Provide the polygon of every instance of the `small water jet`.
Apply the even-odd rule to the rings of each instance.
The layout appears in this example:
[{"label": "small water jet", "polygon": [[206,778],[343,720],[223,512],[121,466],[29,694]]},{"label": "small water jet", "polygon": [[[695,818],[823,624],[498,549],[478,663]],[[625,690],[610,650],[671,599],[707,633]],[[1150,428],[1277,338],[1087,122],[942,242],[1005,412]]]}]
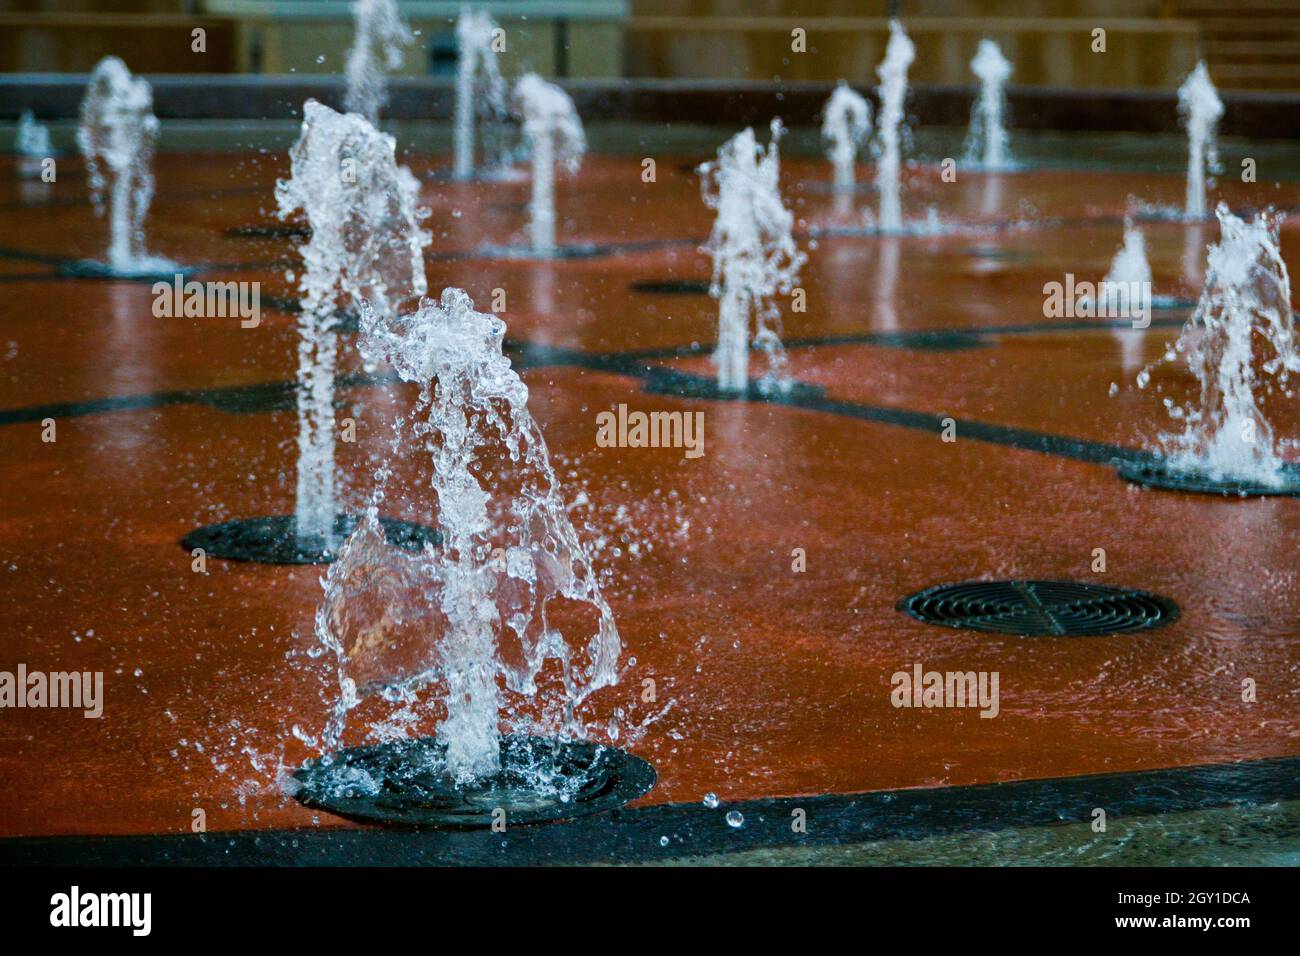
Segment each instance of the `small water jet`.
[{"label": "small water jet", "polygon": [[514,96],[523,118],[523,132],[532,159],[532,195],[529,208],[531,252],[534,256],[549,257],[556,253],[555,229],[554,168],[558,162],[571,174],[576,173],[586,148],[585,134],[572,100],[560,87],[542,80],[537,74],[529,73],[519,79],[514,88]]},{"label": "small water jet", "polygon": [[874,147],[878,165],[876,180],[880,195],[878,229],[883,232],[901,233],[903,227],[900,194],[901,149],[904,132],[904,104],[907,91],[907,72],[915,56],[915,47],[898,20],[892,19],[889,25],[890,33],[885,58],[878,67],[880,108],[877,137]]},{"label": "small water jet", "polygon": [[344,106],[347,112],[360,114],[372,125],[377,125],[379,112],[388,102],[386,71],[402,68],[404,60],[403,48],[415,39],[400,15],[395,0],[356,0],[352,6],[355,29],[354,42],[348,53],[345,69],[346,83]]},{"label": "small water jet", "polygon": [[[474,168],[476,112],[484,131],[485,166],[504,167],[506,160],[502,131],[507,117],[506,86],[499,69],[494,43],[499,26],[486,12],[473,12],[464,8],[457,23],[458,52],[454,138],[453,178],[459,180],[472,179]],[[495,130],[495,135],[489,135],[488,130]]]},{"label": "small water jet", "polygon": [[834,186],[837,191],[851,192],[855,186],[854,164],[860,146],[871,133],[871,107],[867,100],[841,80],[824,106],[821,133],[827,156],[834,168]]},{"label": "small water jet", "polygon": [[171,277],[180,267],[170,260],[146,253],[143,227],[154,193],[152,161],[160,124],[152,112],[152,91],[145,79],[134,77],[120,59],[109,55],[100,61],[91,75],[80,109],[81,119],[77,134],[77,143],[85,161],[96,215],[103,216],[107,208],[110,236],[107,263],[82,260],[64,270],[74,275],[104,275],[125,278]]},{"label": "small water jet", "polygon": [[[1209,246],[1205,287],[1194,311],[1179,336],[1156,365],[1184,358],[1200,384],[1198,400],[1181,406],[1167,398],[1163,401],[1172,419],[1183,424],[1181,432],[1159,435],[1162,456],[1157,462],[1121,465],[1121,476],[1146,485],[1228,495],[1300,494],[1300,470],[1279,455],[1277,437],[1260,404],[1272,395],[1290,399],[1289,374],[1300,370],[1290,300],[1289,276],[1279,248],[1280,215],[1267,211],[1248,221],[1236,217],[1221,203],[1216,211],[1222,233],[1219,243]],[[1151,366],[1137,376],[1139,389],[1149,385]]]},{"label": "small water jet", "polygon": [[39,174],[42,160],[54,156],[48,127],[38,122],[31,110],[25,110],[21,115],[16,131],[15,144],[15,153],[20,157],[19,172],[23,177],[32,177]]},{"label": "small water jet", "polygon": [[[299,426],[295,516],[247,521],[243,539],[229,527],[218,540],[208,534],[209,543],[222,546],[208,554],[250,560],[283,561],[285,554],[294,555],[294,563],[332,561],[337,546],[356,521],[338,514],[335,490],[335,374],[338,346],[338,327],[343,306],[366,300],[382,316],[392,317],[403,294],[422,295],[427,289],[422,252],[431,239],[419,226],[425,212],[417,207],[419,184],[409,170],[396,164],[394,137],[379,132],[359,114],[340,114],[313,100],[306,101],[300,136],[291,152],[291,177],[277,184],[276,197],[281,218],[305,214],[311,235],[300,247],[301,255],[297,406]],[[419,528],[395,525],[394,530],[418,544]],[[277,522],[269,531],[267,521]]]},{"label": "small water jet", "polygon": [[[388,546],[374,524],[374,509],[346,544],[324,583],[325,597],[317,615],[317,637],[337,658],[340,695],[321,743],[328,752],[338,747],[348,714],[369,694],[404,703],[412,721],[417,691],[436,684],[441,690],[436,736],[330,754],[299,772],[299,800],[334,812],[382,822],[454,826],[489,826],[494,809],[503,809],[512,822],[573,816],[616,806],[647,790],[655,779],[650,766],[613,748],[590,744],[578,709],[593,692],[616,683],[621,640],[591,564],[572,525],[540,430],[527,409],[528,390],[502,353],[505,323],[478,311],[463,290],[445,289],[439,300],[423,299],[417,312],[392,319],[363,305],[363,352],[392,364],[402,379],[420,386],[417,409],[398,425],[399,442],[430,453],[431,483],[437,499],[440,545],[409,555]],[[559,723],[559,737],[538,737],[505,699],[543,698],[541,677],[548,659],[559,663],[559,699],[541,700],[544,723]],[[377,501],[386,497],[387,474],[381,469]],[[503,736],[500,724],[509,714],[516,731]],[[559,622],[581,621],[563,634]]]},{"label": "small water jet", "polygon": [[965,146],[965,158],[968,163],[976,163],[984,170],[999,171],[1011,168],[1009,136],[1005,126],[1006,102],[1005,85],[1013,70],[1012,64],[1004,57],[997,43],[989,39],[982,39],[970,65],[973,72],[980,81],[980,91],[972,108],[970,128]]},{"label": "small water jet", "polygon": [[1191,221],[1206,218],[1205,181],[1206,171],[1217,172],[1218,164],[1215,128],[1224,111],[1224,107],[1210,78],[1206,65],[1202,60],[1178,89],[1179,111],[1188,134],[1188,167],[1184,216]]},{"label": "small water jet", "polygon": [[707,206],[718,211],[709,240],[703,248],[714,258],[710,294],[719,301],[718,343],[713,356],[717,369],[717,387],[721,392],[743,393],[749,390],[750,313],[754,313],[754,342],[768,357],[768,370],[756,386],[763,395],[790,389],[785,369],[786,359],[780,336],[780,312],[774,296],[792,292],[807,256],[797,248],[793,236],[794,215],[783,203],[779,188],[779,141],[784,131],[779,119],[771,121],[771,141],[766,148],[758,144],[751,127],[731,138],[718,150],[717,159],[700,166],[702,196]]}]

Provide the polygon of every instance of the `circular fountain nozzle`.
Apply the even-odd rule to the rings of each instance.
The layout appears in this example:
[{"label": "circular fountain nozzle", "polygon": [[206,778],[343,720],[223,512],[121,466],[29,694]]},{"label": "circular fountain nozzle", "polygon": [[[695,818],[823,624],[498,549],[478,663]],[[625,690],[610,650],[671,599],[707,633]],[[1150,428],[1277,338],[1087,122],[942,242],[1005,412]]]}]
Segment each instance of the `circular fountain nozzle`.
[{"label": "circular fountain nozzle", "polygon": [[1282,481],[1277,484],[1267,484],[1257,480],[1228,477],[1214,477],[1205,473],[1172,467],[1162,461],[1118,462],[1117,473],[1126,480],[1150,488],[1233,497],[1284,496],[1300,496],[1300,470],[1289,467],[1282,470]]},{"label": "circular fountain nozzle", "polygon": [[[305,539],[298,535],[296,516],[288,515],[237,519],[199,528],[186,535],[180,543],[187,551],[202,547],[208,557],[269,564],[324,564],[334,561],[343,542],[355,529],[359,520],[357,515],[339,514],[335,520],[333,540]],[[420,551],[426,543],[437,546],[442,538],[435,529],[397,519],[380,517],[379,521],[390,544],[412,551]]]},{"label": "circular fountain nozzle", "polygon": [[445,746],[431,737],[349,749],[309,763],[293,773],[299,787],[294,796],[304,805],[359,822],[393,826],[468,829],[488,828],[497,823],[515,825],[563,820],[615,809],[651,790],[657,777],[651,764],[622,750],[593,743],[509,734],[500,739],[500,771],[468,784],[457,784],[446,771]]},{"label": "circular fountain nozzle", "polygon": [[903,599],[897,608],[920,621],[949,627],[1020,636],[1101,636],[1142,630],[1167,624],[1178,617],[1178,606],[1167,598],[1149,592],[1068,581],[972,581],[931,587]]}]

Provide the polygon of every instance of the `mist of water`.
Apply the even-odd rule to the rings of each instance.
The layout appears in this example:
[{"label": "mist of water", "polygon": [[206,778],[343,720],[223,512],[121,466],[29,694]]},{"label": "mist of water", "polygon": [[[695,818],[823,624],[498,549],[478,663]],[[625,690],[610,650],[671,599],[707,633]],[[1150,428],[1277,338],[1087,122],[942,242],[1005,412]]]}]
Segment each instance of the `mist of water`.
[{"label": "mist of water", "polygon": [[1212,172],[1217,170],[1218,162],[1215,130],[1224,108],[1203,61],[1198,64],[1178,90],[1179,111],[1188,134],[1188,169],[1186,189],[1185,216],[1190,219],[1200,219],[1206,216],[1205,181],[1207,167]]},{"label": "mist of water", "polygon": [[[476,311],[470,298],[460,289],[445,289],[439,300],[423,299],[417,312],[390,318],[363,306],[362,349],[372,361],[389,361],[403,379],[420,386],[417,409],[397,425],[403,446],[428,456],[442,543],[412,555],[385,544],[374,508],[346,543],[325,581],[325,598],[317,617],[318,636],[337,656],[341,695],[324,741],[336,747],[348,711],[369,693],[441,683],[445,715],[436,732],[446,748],[446,772],[462,786],[497,772],[504,694],[539,695],[539,676],[548,660],[556,661],[563,694],[557,708],[566,733],[583,736],[576,708],[596,689],[615,683],[621,644],[613,616],[571,522],[541,432],[528,410],[528,390],[502,353],[505,325],[499,318]],[[384,498],[387,476],[382,472],[377,500]]]},{"label": "mist of water", "polygon": [[902,228],[900,189],[901,152],[904,127],[904,104],[907,91],[907,72],[915,56],[915,47],[897,19],[889,21],[890,36],[884,60],[878,67],[880,108],[875,149],[877,164],[876,181],[880,197],[878,229],[887,232],[899,232]]},{"label": "mist of water", "polygon": [[854,188],[854,165],[859,148],[871,132],[871,107],[866,99],[848,86],[844,81],[840,81],[824,107],[821,133],[827,156],[834,168],[834,183],[837,190],[850,191]]},{"label": "mist of water", "polygon": [[533,254],[547,257],[555,252],[555,227],[554,168],[558,162],[571,174],[576,173],[586,148],[585,134],[572,100],[560,87],[542,80],[537,74],[529,73],[519,79],[514,88],[514,97],[523,119],[523,134],[532,159],[532,195],[530,205],[530,241]]},{"label": "mist of water", "polygon": [[108,263],[112,271],[124,273],[174,269],[176,263],[146,254],[143,227],[154,193],[152,162],[160,124],[152,112],[152,89],[145,79],[134,77],[120,59],[110,56],[100,61],[92,73],[81,106],[77,142],[85,161],[96,214],[103,215],[107,209],[110,232]]},{"label": "mist of water", "polygon": [[1006,170],[1011,164],[1008,133],[1005,126],[1006,108],[1005,85],[1013,71],[1012,64],[1005,58],[996,42],[982,38],[970,66],[980,83],[980,91],[972,108],[970,128],[965,146],[965,157],[968,162],[977,163],[985,170]]},{"label": "mist of water", "polygon": [[306,101],[300,136],[291,152],[291,177],[277,183],[276,196],[281,217],[305,214],[312,236],[299,248],[304,262],[299,279],[303,307],[299,313],[297,529],[300,540],[332,546],[336,511],[334,481],[334,381],[337,356],[336,312],[341,302],[367,300],[384,316],[393,316],[401,296],[427,291],[422,251],[431,238],[418,227],[423,214],[417,207],[419,184],[409,170],[396,164],[394,138],[380,133],[359,114],[340,114],[313,100]]},{"label": "mist of water", "polygon": [[780,313],[775,297],[792,291],[806,256],[798,250],[793,237],[794,214],[783,204],[779,188],[780,163],[778,142],[784,131],[779,120],[772,120],[770,145],[759,146],[751,127],[731,138],[718,151],[717,159],[700,166],[704,202],[717,213],[705,251],[713,256],[712,296],[719,300],[718,343],[714,353],[719,389],[738,393],[748,389],[749,331],[750,313],[754,314],[754,343],[768,355],[768,370],[759,383],[760,390],[789,389],[780,335]]},{"label": "mist of water", "polygon": [[[476,113],[485,130],[495,128],[498,141],[507,115],[506,86],[499,69],[496,50],[493,45],[498,25],[486,12],[473,12],[464,8],[457,23],[458,61],[454,133],[453,176],[459,180],[469,179],[474,174]],[[488,160],[489,144],[485,136],[484,149],[486,162],[500,164],[504,158],[500,153],[503,143],[496,142],[498,154]]]},{"label": "mist of water", "polygon": [[346,111],[359,114],[377,126],[379,112],[388,103],[387,72],[401,67],[404,61],[403,48],[415,39],[400,15],[395,0],[355,0],[352,6],[355,29],[353,44],[348,53],[345,67],[346,85],[344,105]]},{"label": "mist of water", "polygon": [[[1235,216],[1221,203],[1216,211],[1221,231],[1220,241],[1208,249],[1205,287],[1194,312],[1161,363],[1184,359],[1200,385],[1198,400],[1180,406],[1165,399],[1170,415],[1184,426],[1181,432],[1159,436],[1171,467],[1202,473],[1216,480],[1232,479],[1247,480],[1275,486],[1285,480],[1274,431],[1259,403],[1276,391],[1289,399],[1288,375],[1300,369],[1291,310],[1289,276],[1279,248],[1280,215],[1268,211],[1246,221]],[[1150,381],[1149,367],[1137,377],[1140,388]]]}]

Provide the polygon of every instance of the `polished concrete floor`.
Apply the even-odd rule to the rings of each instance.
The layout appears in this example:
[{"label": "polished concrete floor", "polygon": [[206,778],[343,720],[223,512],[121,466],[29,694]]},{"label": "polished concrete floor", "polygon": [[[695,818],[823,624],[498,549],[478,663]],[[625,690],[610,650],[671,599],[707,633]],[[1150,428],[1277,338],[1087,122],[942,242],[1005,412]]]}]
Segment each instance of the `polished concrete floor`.
[{"label": "polished concrete floor", "polygon": [[[727,807],[744,801],[1042,780],[1300,757],[1300,499],[1227,499],[1142,490],[1117,479],[1110,458],[1151,444],[1168,421],[1160,400],[1191,398],[1196,384],[1180,367],[1162,366],[1146,391],[1132,386],[1138,370],[1161,355],[1188,310],[1157,311],[1151,329],[1044,317],[1043,283],[1104,276],[1130,202],[1179,207],[1183,178],[1143,168],[1047,169],[988,175],[963,170],[948,184],[935,164],[907,171],[906,216],[937,210],[942,234],[899,238],[834,234],[876,199],[864,188],[853,213],[835,207],[824,162],[788,158],[782,180],[805,252],[806,312],[782,311],[792,377],[825,390],[821,403],[720,402],[647,392],[652,366],[709,375],[717,304],[705,294],[637,290],[636,283],[709,277],[701,245],[712,222],[689,168],[702,154],[657,155],[657,181],[644,183],[636,156],[593,155],[558,190],[562,243],[602,245],[602,255],[559,261],[501,260],[480,250],[523,238],[528,183],[447,184],[439,155],[408,156],[430,210],[429,287],[461,286],[486,310],[494,289],[506,289],[508,338],[584,538],[603,541],[595,559],[625,644],[622,682],[593,696],[583,715],[594,729],[618,721],[621,744],[654,764],[660,781],[637,807],[697,806],[711,792]],[[79,159],[63,158],[54,185],[16,178],[11,159],[0,182],[0,504],[0,669],[104,671],[107,704],[100,720],[61,710],[0,712],[0,837],[189,833],[195,808],[214,832],[349,826],[283,795],[281,773],[313,754],[291,731],[319,732],[333,691],[329,662],[309,654],[321,570],[213,561],[198,575],[178,541],[194,527],[230,518],[292,512],[296,416],[273,396],[296,375],[295,316],[269,307],[255,330],[232,319],[155,319],[149,283],[60,278],[60,263],[104,254],[106,228],[90,207]],[[263,298],[292,296],[293,241],[230,236],[231,227],[270,223],[281,152],[163,152],[147,245],[205,279],[259,281]],[[1063,578],[1152,591],[1177,601],[1182,615],[1167,627],[1123,636],[1031,639],[931,627],[897,611],[898,599],[929,585],[977,578]],[[345,503],[365,501],[370,472],[409,393],[364,371],[351,335],[341,347],[342,409],[359,421],[359,442],[338,447]],[[706,453],[597,447],[595,415],[622,403],[639,410],[704,411]],[[890,675],[923,669],[1000,672],[1000,713],[893,707]],[[1151,221],[1145,227],[1157,293],[1195,300],[1217,225]],[[1126,845],[1086,829],[1092,804],[1062,810],[1075,835],[980,846],[974,858],[1090,862]],[[1257,185],[1224,178],[1213,193],[1237,209],[1300,206],[1300,186],[1262,168]],[[865,844],[848,862],[959,862],[961,856],[912,832],[904,850]],[[1220,862],[1276,862],[1296,850],[1295,826],[1251,828],[1247,846]],[[1133,812],[1179,828],[1225,810],[1166,806],[1157,795]],[[844,862],[845,850],[745,848],[755,862]],[[395,515],[427,521],[431,505],[418,497],[392,503]],[[1297,436],[1295,403],[1270,408],[1282,434]],[[1300,235],[1286,223],[1281,248],[1294,268]],[[718,862],[683,839],[672,857]],[[381,702],[368,702],[352,728],[383,717]],[[956,442],[942,441],[939,421],[956,421]],[[45,419],[57,422],[57,442],[41,441]],[[792,571],[793,549],[806,553],[806,571]],[[1106,572],[1092,570],[1096,548],[1106,550]],[[1247,677],[1258,699],[1242,702]]]}]

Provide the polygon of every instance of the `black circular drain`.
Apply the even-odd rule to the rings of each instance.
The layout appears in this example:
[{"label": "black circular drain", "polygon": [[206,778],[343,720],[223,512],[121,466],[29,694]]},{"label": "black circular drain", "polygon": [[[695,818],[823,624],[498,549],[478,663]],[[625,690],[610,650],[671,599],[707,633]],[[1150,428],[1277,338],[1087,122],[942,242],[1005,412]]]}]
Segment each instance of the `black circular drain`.
[{"label": "black circular drain", "polygon": [[1169,467],[1164,461],[1150,462],[1120,462],[1117,466],[1118,475],[1126,480],[1149,488],[1233,497],[1284,496],[1300,496],[1300,475],[1295,468],[1285,469],[1283,484],[1269,485],[1251,480],[1213,477],[1202,473]]},{"label": "black circular drain", "polygon": [[1177,618],[1179,609],[1171,600],[1147,592],[1066,581],[975,581],[934,586],[899,601],[898,609],[923,622],[978,631],[1023,636],[1101,636],[1136,631],[1163,625]]},{"label": "black circular drain", "polygon": [[630,287],[636,292],[672,295],[708,295],[710,290],[710,281],[705,279],[665,279],[661,280],[641,280],[633,282]]},{"label": "black circular drain", "polygon": [[[333,543],[320,540],[299,540],[296,529],[296,517],[292,515],[237,519],[196,529],[182,539],[181,544],[187,551],[202,547],[207,556],[242,561],[276,564],[317,564],[330,563],[335,559],[337,549],[356,527],[358,515],[341,514],[336,517]],[[434,529],[396,519],[381,517],[380,523],[390,544],[412,551],[420,551],[426,543],[438,545],[440,534]]]},{"label": "black circular drain", "polygon": [[589,743],[510,734],[500,739],[501,770],[495,775],[469,786],[457,787],[443,768],[445,747],[430,737],[344,750],[327,763],[316,759],[293,773],[300,787],[295,796],[302,804],[352,820],[383,825],[463,829],[486,828],[499,821],[507,826],[562,820],[615,809],[651,790],[657,777],[651,764],[622,750]]},{"label": "black circular drain", "polygon": [[225,236],[233,238],[281,239],[310,239],[313,231],[309,225],[282,224],[252,224],[232,227],[225,231]]}]

